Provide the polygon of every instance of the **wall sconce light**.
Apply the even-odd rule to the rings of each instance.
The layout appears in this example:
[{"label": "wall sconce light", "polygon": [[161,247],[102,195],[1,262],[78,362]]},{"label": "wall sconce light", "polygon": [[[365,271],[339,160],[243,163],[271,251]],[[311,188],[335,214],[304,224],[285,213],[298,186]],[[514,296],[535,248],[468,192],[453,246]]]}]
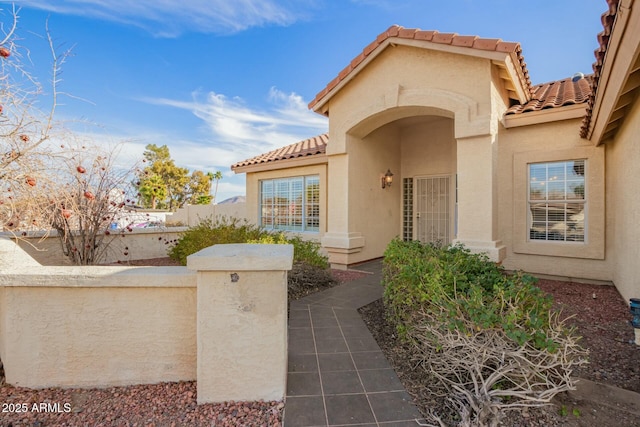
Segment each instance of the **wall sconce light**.
[{"label": "wall sconce light", "polygon": [[381,176],[381,185],[382,189],[385,189],[386,187],[390,187],[393,181],[393,175],[390,171],[390,169],[389,168],[385,174]]}]

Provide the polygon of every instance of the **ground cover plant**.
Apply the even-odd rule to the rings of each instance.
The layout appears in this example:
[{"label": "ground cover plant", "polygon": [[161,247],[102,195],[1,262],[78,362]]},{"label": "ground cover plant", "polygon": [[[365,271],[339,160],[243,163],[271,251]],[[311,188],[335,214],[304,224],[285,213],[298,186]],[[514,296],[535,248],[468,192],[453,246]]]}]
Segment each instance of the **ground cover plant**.
[{"label": "ground cover plant", "polygon": [[558,314],[552,310],[552,300],[535,286],[535,278],[522,274],[508,275],[484,255],[472,254],[461,246],[445,247],[393,240],[385,252],[383,278],[386,314],[402,339],[414,348],[413,355],[415,366],[433,377],[437,386],[435,390],[446,403],[447,413],[431,414],[432,422],[442,425],[446,423],[467,426],[496,426],[508,410],[548,404],[555,395],[574,388],[571,372],[586,361],[586,351],[579,346],[575,331],[567,327]]}]

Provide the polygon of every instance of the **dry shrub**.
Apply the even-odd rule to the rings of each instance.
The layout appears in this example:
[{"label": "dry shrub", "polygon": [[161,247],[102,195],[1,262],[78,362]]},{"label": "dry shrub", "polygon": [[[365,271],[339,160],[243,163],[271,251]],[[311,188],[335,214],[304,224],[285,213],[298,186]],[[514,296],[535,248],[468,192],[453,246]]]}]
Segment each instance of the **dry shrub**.
[{"label": "dry shrub", "polygon": [[295,262],[291,271],[288,272],[288,296],[289,300],[293,300],[298,299],[315,292],[335,286],[337,284],[329,269],[316,266],[303,262]]},{"label": "dry shrub", "polygon": [[[444,417],[431,414],[432,420],[444,427],[443,417],[460,426],[497,426],[503,417],[505,411],[549,404],[554,396],[562,392],[575,389],[571,374],[575,367],[586,362],[586,351],[578,345],[578,340],[566,327],[557,314],[550,315],[547,335],[559,346],[553,351],[537,348],[530,342],[520,345],[506,335],[505,331],[499,328],[483,329],[472,332],[463,332],[459,329],[450,329],[442,326],[438,319],[423,310],[417,315],[419,319],[409,331],[409,339],[414,345],[414,358],[420,369],[424,369],[436,379],[438,387],[434,391],[442,396],[449,411]],[[475,326],[468,324],[469,329]]]},{"label": "dry shrub", "polygon": [[400,336],[413,346],[417,369],[423,369],[437,381],[435,392],[440,394],[448,411],[442,415],[431,413],[431,421],[443,426],[447,423],[462,426],[496,426],[507,410],[548,404],[556,394],[575,388],[570,375],[575,367],[586,362],[586,351],[580,347],[574,330],[567,328],[557,313],[551,310],[552,300],[534,285],[536,278],[522,274],[509,275],[483,255],[473,254],[461,246],[445,247],[395,240],[387,248],[384,261],[385,307],[390,321],[396,325]]}]

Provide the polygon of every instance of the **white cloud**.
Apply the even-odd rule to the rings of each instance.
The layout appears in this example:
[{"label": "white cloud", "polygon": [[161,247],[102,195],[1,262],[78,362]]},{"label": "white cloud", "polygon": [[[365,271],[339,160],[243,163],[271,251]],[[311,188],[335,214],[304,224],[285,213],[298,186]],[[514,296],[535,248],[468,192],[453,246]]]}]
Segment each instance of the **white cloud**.
[{"label": "white cloud", "polygon": [[211,92],[207,94],[194,93],[192,100],[177,100],[162,98],[138,99],[150,104],[180,109],[199,118],[202,122],[201,129],[187,129],[166,127],[148,128],[135,124],[122,124],[100,128],[76,127],[72,130],[77,138],[105,148],[119,144],[118,166],[127,169],[142,159],[147,144],[168,145],[173,159],[177,165],[207,172],[221,170],[224,176],[219,187],[219,199],[245,193],[244,174],[236,175],[229,170],[231,164],[327,131],[328,123],[325,118],[308,110],[306,101],[293,92],[288,94],[272,88],[266,97],[268,104],[264,109],[251,108],[241,99]]},{"label": "white cloud", "polygon": [[179,2],[172,0],[24,0],[21,5],[40,9],[55,13],[77,15],[111,21],[142,28],[158,36],[165,37],[173,37],[187,31],[210,33],[233,33],[257,26],[274,25],[287,26],[304,17],[306,10],[313,6],[310,0],[289,0],[285,2],[276,0],[190,0]]},{"label": "white cloud", "polygon": [[205,148],[202,143],[188,149],[198,156],[200,150],[208,150],[209,158],[221,159],[215,163],[229,165],[236,162],[298,141],[327,131],[328,124],[325,118],[308,110],[303,98],[294,93],[286,94],[272,87],[268,97],[271,107],[268,111],[249,108],[240,98],[229,98],[224,95],[211,92],[204,97],[196,93],[191,101],[177,100],[162,98],[147,98],[142,101],[156,105],[164,105],[189,111],[202,120],[207,132],[206,138],[210,140]]}]

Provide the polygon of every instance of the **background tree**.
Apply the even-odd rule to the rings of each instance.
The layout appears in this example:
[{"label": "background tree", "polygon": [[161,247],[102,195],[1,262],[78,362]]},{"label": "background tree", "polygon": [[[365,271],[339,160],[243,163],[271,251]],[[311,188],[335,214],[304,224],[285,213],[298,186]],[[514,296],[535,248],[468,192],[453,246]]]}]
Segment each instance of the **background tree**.
[{"label": "background tree", "polygon": [[209,195],[211,187],[211,182],[207,174],[201,171],[197,170],[192,172],[187,190],[185,194],[185,200],[181,202],[180,206],[182,206],[186,203],[191,204],[209,204],[211,201],[211,196]]},{"label": "background tree", "polygon": [[155,209],[158,207],[158,201],[163,202],[167,196],[167,190],[166,185],[161,176],[155,174],[142,178],[139,182],[138,187],[140,198],[143,202],[143,206]]},{"label": "background tree", "polygon": [[212,183],[215,179],[215,188],[211,203],[216,203],[216,199],[217,195],[219,181],[223,178],[222,172],[220,171],[216,171],[215,173],[209,172],[208,171],[207,176]]},{"label": "background tree", "polygon": [[175,210],[187,203],[195,204],[210,192],[210,182],[206,175],[200,171],[189,172],[187,168],[177,166],[171,157],[169,149],[166,145],[160,146],[151,143],[145,147],[144,158],[148,164],[139,174],[137,183],[139,195],[139,202],[143,207]]}]

